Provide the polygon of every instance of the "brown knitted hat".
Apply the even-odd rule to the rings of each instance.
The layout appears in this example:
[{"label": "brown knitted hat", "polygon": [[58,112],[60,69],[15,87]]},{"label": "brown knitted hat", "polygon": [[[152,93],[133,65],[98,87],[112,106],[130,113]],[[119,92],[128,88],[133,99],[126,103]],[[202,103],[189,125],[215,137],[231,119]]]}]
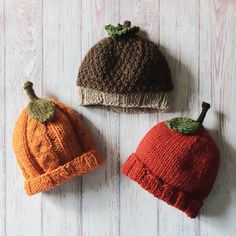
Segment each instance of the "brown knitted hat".
[{"label": "brown knitted hat", "polygon": [[125,21],[123,25],[118,24],[117,26],[108,25],[105,27],[110,37],[106,37],[91,48],[85,57],[80,67],[77,80],[79,96],[79,105],[86,106],[100,106],[117,111],[134,112],[140,112],[154,110],[166,111],[168,107],[168,92],[174,88],[171,79],[171,74],[166,60],[157,46],[152,42],[137,35],[139,28],[131,25],[130,21]]}]

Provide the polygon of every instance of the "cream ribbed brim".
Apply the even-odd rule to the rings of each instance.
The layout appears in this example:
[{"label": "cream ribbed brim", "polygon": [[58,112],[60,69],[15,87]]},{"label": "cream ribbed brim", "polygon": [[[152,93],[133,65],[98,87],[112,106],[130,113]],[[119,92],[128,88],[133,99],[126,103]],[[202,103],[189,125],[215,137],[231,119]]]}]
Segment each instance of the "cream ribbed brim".
[{"label": "cream ribbed brim", "polygon": [[79,100],[78,98],[79,105],[86,106],[102,106],[108,109],[120,112],[137,112],[156,111],[160,111],[164,112],[168,110],[169,106],[168,102],[169,98],[169,94],[168,92],[134,93],[122,94],[108,93],[92,89],[82,87],[78,86]]}]

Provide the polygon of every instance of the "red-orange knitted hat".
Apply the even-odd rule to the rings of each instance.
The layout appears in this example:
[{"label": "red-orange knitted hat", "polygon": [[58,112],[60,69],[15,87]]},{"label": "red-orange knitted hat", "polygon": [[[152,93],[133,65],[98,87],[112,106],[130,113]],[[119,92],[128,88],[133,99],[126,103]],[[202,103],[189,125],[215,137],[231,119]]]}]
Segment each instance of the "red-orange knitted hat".
[{"label": "red-orange knitted hat", "polygon": [[128,176],[131,179],[135,181],[142,187],[158,198],[177,208],[185,213],[191,218],[195,218],[203,204],[203,200],[207,197],[212,188],[217,174],[219,163],[219,152],[215,143],[202,125],[203,120],[210,105],[203,102],[203,110],[197,121],[185,117],[181,117],[159,123],[152,128],[145,136],[139,145],[135,153],[131,155],[121,168],[121,172]]}]

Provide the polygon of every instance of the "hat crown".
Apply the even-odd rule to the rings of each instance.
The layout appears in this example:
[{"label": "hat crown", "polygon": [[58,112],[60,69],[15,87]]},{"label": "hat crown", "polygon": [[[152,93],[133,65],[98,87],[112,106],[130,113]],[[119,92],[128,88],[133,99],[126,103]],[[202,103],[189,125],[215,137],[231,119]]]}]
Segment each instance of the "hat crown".
[{"label": "hat crown", "polygon": [[165,183],[169,184],[175,188],[185,192],[193,196],[202,200],[207,196],[211,189],[214,182],[218,167],[219,159],[219,154],[218,149],[214,142],[205,129],[201,127],[196,135],[185,135],[168,128],[167,122],[161,122],[150,130],[145,136],[138,146],[136,153],[150,170],[153,173],[162,179]]},{"label": "hat crown", "polygon": [[[82,148],[79,142],[77,135],[70,119],[57,107],[56,113],[53,121],[41,123],[33,118],[28,114],[28,108],[25,108],[18,118],[14,131],[13,138],[13,146],[17,155],[18,162],[22,168],[24,176],[27,178],[33,178],[55,169],[71,160],[75,157],[79,156],[82,152]],[[53,104],[55,105],[55,100],[53,100]]]},{"label": "hat crown", "polygon": [[128,93],[168,91],[172,90],[173,86],[171,78],[171,74],[166,60],[157,46],[150,41],[137,36],[129,38],[113,38],[109,37],[102,40],[91,48],[85,57],[80,67],[76,85],[109,93],[119,93],[126,94]]}]

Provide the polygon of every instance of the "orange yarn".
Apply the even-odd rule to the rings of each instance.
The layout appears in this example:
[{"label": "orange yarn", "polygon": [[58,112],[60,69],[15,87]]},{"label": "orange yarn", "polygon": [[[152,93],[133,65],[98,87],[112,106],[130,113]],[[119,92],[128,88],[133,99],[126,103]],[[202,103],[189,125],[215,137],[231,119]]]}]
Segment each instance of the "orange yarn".
[{"label": "orange yarn", "polygon": [[32,195],[42,191],[46,191],[64,182],[74,176],[82,175],[103,164],[96,150],[91,137],[88,131],[81,121],[77,113],[68,107],[54,99],[49,99],[56,106],[56,112],[54,120],[41,123],[32,118],[28,113],[28,107],[24,109],[16,123],[13,135],[13,147],[18,162],[25,178],[25,190],[28,195]]}]

